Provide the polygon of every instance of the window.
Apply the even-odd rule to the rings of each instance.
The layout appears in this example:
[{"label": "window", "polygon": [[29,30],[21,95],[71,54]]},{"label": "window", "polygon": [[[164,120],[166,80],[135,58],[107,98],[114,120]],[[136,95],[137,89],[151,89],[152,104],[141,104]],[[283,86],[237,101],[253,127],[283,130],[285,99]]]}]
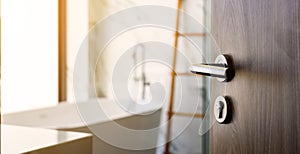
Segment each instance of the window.
[{"label": "window", "polygon": [[2,65],[1,73],[2,81],[2,93],[1,104],[2,113],[6,113],[52,105],[58,103],[58,25],[58,1],[48,0],[39,1],[41,0],[2,0],[2,47],[1,51]]}]

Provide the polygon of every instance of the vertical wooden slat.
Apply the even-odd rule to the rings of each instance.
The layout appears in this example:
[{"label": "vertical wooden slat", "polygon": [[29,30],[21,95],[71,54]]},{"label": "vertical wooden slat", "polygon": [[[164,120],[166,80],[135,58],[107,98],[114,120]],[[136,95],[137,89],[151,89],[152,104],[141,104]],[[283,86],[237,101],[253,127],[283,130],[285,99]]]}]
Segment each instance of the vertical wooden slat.
[{"label": "vertical wooden slat", "polygon": [[59,83],[58,88],[58,101],[61,102],[61,101],[65,101],[67,97],[67,93],[66,66],[66,45],[67,41],[66,32],[66,18],[67,20],[66,13],[66,0],[58,0],[58,60],[58,71],[59,69],[58,76],[59,77],[58,79]]},{"label": "vertical wooden slat", "polygon": [[174,43],[174,48],[173,57],[172,68],[171,81],[170,96],[168,114],[168,123],[166,135],[166,143],[167,141],[165,148],[165,153],[168,154],[169,154],[170,142],[169,143],[171,136],[171,118],[173,114],[172,112],[173,110],[173,105],[175,82],[175,77],[176,73],[175,72],[177,57],[178,38],[179,34],[178,30],[179,28],[180,16],[181,0],[178,0],[177,9],[176,25],[176,29]]},{"label": "vertical wooden slat", "polygon": [[[2,72],[2,16],[0,16],[0,81],[2,84],[2,74],[1,76]],[[1,105],[2,107],[1,99],[0,102],[0,124],[2,121],[2,110]],[[0,99],[2,98],[1,93],[2,88],[1,87],[3,86],[0,86]],[[0,136],[1,138],[1,134]],[[0,149],[1,151],[1,147]]]}]

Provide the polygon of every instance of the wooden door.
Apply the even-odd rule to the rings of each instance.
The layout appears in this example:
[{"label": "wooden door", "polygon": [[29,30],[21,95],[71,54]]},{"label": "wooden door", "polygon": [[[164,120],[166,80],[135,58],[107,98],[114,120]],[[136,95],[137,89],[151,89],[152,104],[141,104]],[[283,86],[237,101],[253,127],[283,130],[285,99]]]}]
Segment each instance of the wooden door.
[{"label": "wooden door", "polygon": [[[212,35],[219,47],[222,54],[228,54],[232,56],[235,64],[236,74],[232,81],[225,83],[221,83],[214,79],[211,82],[211,102],[210,106],[212,110],[215,98],[221,95],[230,96],[233,109],[232,121],[228,124],[221,124],[215,123],[211,129],[210,138],[210,153],[248,153],[252,154],[269,153],[289,154],[296,153],[300,153],[300,6],[300,0],[212,0]],[[216,58],[218,51],[213,51],[212,61]],[[212,115],[211,120],[215,119]]]}]

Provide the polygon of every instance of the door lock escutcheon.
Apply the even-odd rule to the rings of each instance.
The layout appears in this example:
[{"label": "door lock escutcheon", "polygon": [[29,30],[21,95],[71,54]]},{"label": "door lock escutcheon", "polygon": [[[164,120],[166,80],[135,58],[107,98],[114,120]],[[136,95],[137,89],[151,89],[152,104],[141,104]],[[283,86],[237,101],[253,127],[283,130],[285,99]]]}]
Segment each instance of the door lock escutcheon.
[{"label": "door lock escutcheon", "polygon": [[234,70],[233,66],[233,62],[230,56],[226,55],[220,55],[216,57],[215,63],[205,63],[195,64],[191,66],[189,68],[192,73],[208,76],[216,77],[218,81],[223,82],[227,82],[233,79],[235,73]]},{"label": "door lock escutcheon", "polygon": [[230,102],[228,98],[229,97],[223,96],[218,96],[216,100],[215,99],[214,110],[214,115],[217,122],[222,123],[228,123],[230,121],[231,115],[231,109]]}]

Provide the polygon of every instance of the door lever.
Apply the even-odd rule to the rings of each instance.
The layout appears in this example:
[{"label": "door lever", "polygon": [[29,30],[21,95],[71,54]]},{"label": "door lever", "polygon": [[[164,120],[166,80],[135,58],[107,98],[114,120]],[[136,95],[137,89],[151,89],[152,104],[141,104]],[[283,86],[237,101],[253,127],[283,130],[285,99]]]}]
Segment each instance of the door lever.
[{"label": "door lever", "polygon": [[218,55],[215,61],[216,62],[211,64],[207,63],[193,64],[195,65],[190,66],[189,70],[193,73],[207,76],[216,77],[218,81],[223,82],[227,82],[233,79],[235,73],[234,72],[233,64],[231,59],[230,56],[226,55]]}]

